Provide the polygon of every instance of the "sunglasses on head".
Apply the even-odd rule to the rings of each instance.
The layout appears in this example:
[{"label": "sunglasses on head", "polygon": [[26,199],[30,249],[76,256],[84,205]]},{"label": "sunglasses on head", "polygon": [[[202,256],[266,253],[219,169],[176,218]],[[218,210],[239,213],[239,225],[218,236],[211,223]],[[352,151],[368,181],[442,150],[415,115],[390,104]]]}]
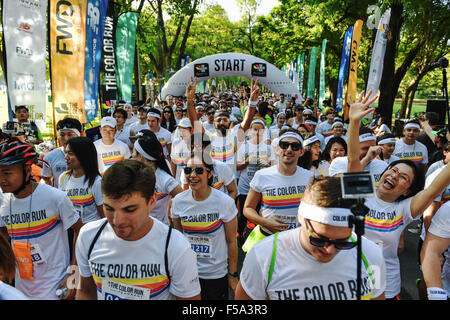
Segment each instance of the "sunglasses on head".
[{"label": "sunglasses on head", "polygon": [[302,145],[300,143],[296,142],[292,142],[292,143],[284,141],[280,141],[279,143],[279,147],[282,149],[287,150],[289,147],[290,146],[293,151],[297,151],[301,149],[302,147]]},{"label": "sunglasses on head", "polygon": [[189,175],[193,173],[191,172],[195,172],[197,175],[201,175],[203,174],[205,169],[208,171],[210,171],[206,168],[202,167],[194,167],[196,168],[188,167],[184,167],[184,171],[185,175]]},{"label": "sunglasses on head", "polygon": [[[341,250],[348,250],[353,248],[358,244],[355,242],[340,240],[331,240],[327,238],[322,237],[324,238],[313,237],[308,226],[310,223],[308,219],[305,219],[305,222],[306,228],[311,245],[318,247],[326,247],[332,244],[334,245],[336,249]],[[313,229],[312,227],[311,225],[311,229]]]},{"label": "sunglasses on head", "polygon": [[57,130],[66,129],[77,129],[76,125],[72,123],[68,122],[64,122],[66,123],[59,123],[57,126]]}]

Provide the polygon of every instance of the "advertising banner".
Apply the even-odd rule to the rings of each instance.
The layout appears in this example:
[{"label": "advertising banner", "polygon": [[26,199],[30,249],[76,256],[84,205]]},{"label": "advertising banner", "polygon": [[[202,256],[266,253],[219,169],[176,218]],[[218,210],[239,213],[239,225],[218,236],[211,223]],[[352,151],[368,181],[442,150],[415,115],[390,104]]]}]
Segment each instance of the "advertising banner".
[{"label": "advertising banner", "polygon": [[341,112],[343,105],[343,93],[345,80],[347,76],[348,72],[350,57],[351,47],[351,43],[353,31],[353,26],[350,26],[345,33],[342,52],[341,57],[340,68],[339,66],[338,82],[336,100],[336,104],[335,108],[336,112]]},{"label": "advertising banner", "polygon": [[307,97],[310,97],[314,99],[315,85],[315,73],[317,58],[318,46],[317,48],[316,46],[311,49],[310,54],[310,60],[308,73],[307,90]]},{"label": "advertising banner", "polygon": [[325,52],[327,40],[323,39],[322,43],[321,52],[320,69],[319,88],[319,107],[323,106],[322,105],[322,102],[325,98]]}]

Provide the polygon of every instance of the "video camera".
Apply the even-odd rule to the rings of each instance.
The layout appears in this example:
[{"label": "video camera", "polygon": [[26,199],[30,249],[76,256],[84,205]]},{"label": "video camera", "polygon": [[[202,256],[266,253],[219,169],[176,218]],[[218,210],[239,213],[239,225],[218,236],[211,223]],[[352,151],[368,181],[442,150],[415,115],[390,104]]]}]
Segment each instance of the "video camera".
[{"label": "video camera", "polygon": [[3,124],[2,131],[5,134],[7,134],[11,136],[26,136],[27,141],[31,142],[29,143],[34,143],[35,139],[33,136],[33,132],[31,128],[31,124],[29,123],[21,123],[23,124],[13,121],[7,121],[7,122]]}]

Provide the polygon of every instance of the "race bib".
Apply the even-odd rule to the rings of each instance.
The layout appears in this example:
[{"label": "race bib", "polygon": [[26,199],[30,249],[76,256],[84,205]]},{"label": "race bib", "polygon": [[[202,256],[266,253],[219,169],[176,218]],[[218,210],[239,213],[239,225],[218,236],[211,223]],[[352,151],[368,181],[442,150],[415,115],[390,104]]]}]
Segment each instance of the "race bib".
[{"label": "race bib", "polygon": [[212,247],[212,239],[209,238],[204,236],[188,235],[188,239],[191,245],[192,250],[197,254],[197,257],[208,258],[212,256],[213,245]]},{"label": "race bib", "polygon": [[32,262],[37,265],[45,264],[46,262],[46,260],[38,244],[31,244],[31,249],[30,247]]},{"label": "race bib", "polygon": [[285,222],[284,223],[289,225],[288,228],[289,229],[293,229],[299,226],[297,216],[286,215],[282,215],[274,214],[273,217],[281,220]]},{"label": "race bib", "polygon": [[144,288],[122,283],[120,282],[114,281],[110,279],[104,279],[102,286],[102,300],[150,300],[150,296],[151,290],[147,288]]}]

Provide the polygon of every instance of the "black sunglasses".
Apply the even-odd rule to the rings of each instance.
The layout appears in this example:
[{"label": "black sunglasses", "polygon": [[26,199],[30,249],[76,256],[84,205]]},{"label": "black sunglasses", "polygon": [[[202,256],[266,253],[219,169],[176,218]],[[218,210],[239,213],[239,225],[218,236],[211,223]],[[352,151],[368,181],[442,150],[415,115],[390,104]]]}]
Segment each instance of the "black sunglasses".
[{"label": "black sunglasses", "polygon": [[287,150],[291,145],[291,149],[294,151],[297,151],[301,149],[302,145],[300,143],[296,142],[289,143],[289,142],[284,141],[280,141],[279,143],[279,147],[282,149]]},{"label": "black sunglasses", "polygon": [[78,129],[76,125],[74,123],[68,122],[63,122],[65,123],[61,123],[57,124],[57,130],[66,129]]},{"label": "black sunglasses", "polygon": [[205,168],[208,172],[209,170],[207,168],[199,167],[191,168],[193,167],[184,167],[184,171],[185,175],[189,175],[192,174],[193,170],[197,175],[203,175]]},{"label": "black sunglasses", "polygon": [[[308,229],[309,220],[305,218],[305,223],[307,231],[310,241],[311,245],[318,247],[324,247],[333,244],[337,250],[348,250],[353,248],[358,244],[355,242],[339,240],[331,240],[327,238],[320,238],[314,237],[312,236],[309,227]],[[311,229],[313,229],[312,227],[311,225]],[[316,233],[314,230],[313,231]]]}]

